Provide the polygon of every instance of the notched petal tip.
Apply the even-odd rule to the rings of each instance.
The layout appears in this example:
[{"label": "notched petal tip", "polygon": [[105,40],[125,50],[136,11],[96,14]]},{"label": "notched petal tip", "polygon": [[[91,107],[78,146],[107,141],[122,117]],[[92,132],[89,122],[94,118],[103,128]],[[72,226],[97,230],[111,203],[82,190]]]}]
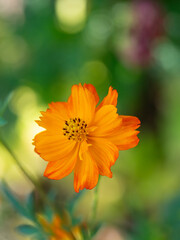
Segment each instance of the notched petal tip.
[{"label": "notched petal tip", "polygon": [[113,176],[113,174],[110,169],[108,173],[106,170],[106,174],[103,174],[103,172],[100,172],[100,175],[103,176],[110,178],[114,177]]},{"label": "notched petal tip", "polygon": [[116,89],[113,89],[110,85],[109,90],[107,96],[106,96],[97,108],[98,109],[105,105],[114,105],[116,108],[118,96],[118,93]]},{"label": "notched petal tip", "polygon": [[86,83],[82,86],[87,89],[94,95],[96,102],[97,105],[99,101],[99,96],[97,92],[95,87],[91,84],[86,84]]},{"label": "notched petal tip", "polygon": [[138,117],[134,117],[137,119],[137,124],[140,125],[141,123],[140,119]]},{"label": "notched petal tip", "polygon": [[50,110],[48,109],[45,111],[40,111],[40,113],[43,117],[45,115],[47,110]]},{"label": "notched petal tip", "polygon": [[[41,124],[41,120],[33,120],[40,126]],[[40,118],[41,118],[41,117],[40,116]]]},{"label": "notched petal tip", "polygon": [[121,117],[123,121],[123,126],[130,126],[128,127],[132,126],[130,127],[134,126],[142,124],[141,123],[141,122],[138,117],[133,116],[119,115],[120,119]]},{"label": "notched petal tip", "polygon": [[75,192],[79,193],[79,191],[83,191],[84,189],[91,190],[95,188],[97,184],[94,186],[85,186],[87,185],[83,186],[75,187],[74,185],[74,188]]},{"label": "notched petal tip", "polygon": [[48,177],[49,175],[48,173],[47,175],[46,169],[43,175],[44,177],[48,178],[50,177]]},{"label": "notched petal tip", "polygon": [[136,133],[136,134],[128,139],[126,139],[126,143],[121,143],[121,145],[118,145],[118,149],[121,151],[122,150],[127,150],[133,148],[137,146],[140,140],[137,136],[138,133]]},{"label": "notched petal tip", "polygon": [[109,175],[105,175],[109,178],[112,178],[113,176],[113,172],[112,174],[111,169]]},{"label": "notched petal tip", "polygon": [[54,177],[49,173],[47,171],[46,169],[43,175],[45,177],[52,180],[58,180],[58,179]]},{"label": "notched petal tip", "polygon": [[57,103],[54,102],[52,102],[48,104],[48,105],[50,109]]}]

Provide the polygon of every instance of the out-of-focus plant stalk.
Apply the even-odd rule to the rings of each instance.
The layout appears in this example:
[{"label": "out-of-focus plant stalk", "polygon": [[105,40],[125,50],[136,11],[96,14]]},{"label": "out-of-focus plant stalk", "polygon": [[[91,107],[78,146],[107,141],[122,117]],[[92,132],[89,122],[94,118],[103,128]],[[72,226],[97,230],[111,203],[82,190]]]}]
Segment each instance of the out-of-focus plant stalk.
[{"label": "out-of-focus plant stalk", "polygon": [[92,204],[92,213],[90,221],[91,226],[93,226],[95,221],[96,221],[97,212],[98,206],[98,196],[99,188],[100,180],[100,176],[97,184],[94,190],[94,198]]},{"label": "out-of-focus plant stalk", "polygon": [[91,10],[92,4],[91,0],[87,0],[87,7],[86,5],[87,14],[89,14]]},{"label": "out-of-focus plant stalk", "polygon": [[23,173],[29,180],[34,186],[35,186],[39,185],[35,179],[31,176],[30,175],[24,168],[20,162],[17,158],[14,153],[2,137],[2,135],[0,135],[0,141],[5,148],[11,156],[12,158],[18,166]]},{"label": "out-of-focus plant stalk", "polygon": [[1,134],[0,135],[0,142],[8,152],[12,158],[19,168],[27,178],[34,186],[36,189],[37,187],[38,192],[42,199],[42,200],[46,202],[52,210],[55,210],[55,208],[46,196],[46,195],[42,189],[41,186],[36,179],[29,174],[25,169],[12,150],[3,138]]}]

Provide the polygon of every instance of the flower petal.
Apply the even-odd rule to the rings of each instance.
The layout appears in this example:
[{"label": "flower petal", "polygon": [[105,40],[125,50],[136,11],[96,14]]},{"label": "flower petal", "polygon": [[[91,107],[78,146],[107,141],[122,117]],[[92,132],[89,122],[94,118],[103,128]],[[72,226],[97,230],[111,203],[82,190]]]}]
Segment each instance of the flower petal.
[{"label": "flower petal", "polygon": [[93,125],[94,128],[91,128],[94,130],[89,129],[89,136],[102,137],[109,135],[118,127],[121,125],[122,119],[118,116],[116,107],[115,107],[112,105],[104,105],[106,106],[102,106],[95,114],[94,120],[92,125]]},{"label": "flower petal", "polygon": [[120,118],[122,118],[122,123],[123,127],[135,127],[135,129],[139,127],[141,122],[140,121],[137,117],[131,116],[119,115]]},{"label": "flower petal", "polygon": [[51,107],[44,112],[41,112],[42,116],[41,118],[40,116],[40,120],[38,120],[35,122],[39,124],[38,125],[50,131],[56,132],[61,130],[64,124],[65,120],[66,120],[69,118],[67,110],[67,103],[63,102],[53,102],[48,106]]},{"label": "flower petal", "polygon": [[118,117],[122,119],[122,124],[120,128],[116,130],[113,134],[109,135],[108,138],[112,143],[116,144],[119,150],[126,150],[134,147],[138,144],[139,140],[137,136],[137,134],[140,132],[135,130],[139,127],[140,121],[137,117],[125,116],[121,115]]},{"label": "flower petal", "polygon": [[95,187],[98,181],[99,173],[98,168],[89,151],[85,151],[87,152],[83,152],[83,160],[78,159],[75,167],[74,174],[74,187],[76,192],[79,192],[79,189],[82,190],[85,188],[87,189],[91,189]]},{"label": "flower petal", "polygon": [[80,160],[83,160],[83,155],[87,150],[88,152],[88,147],[92,145],[90,144],[89,144],[85,141],[83,141],[80,146],[79,155]]},{"label": "flower petal", "polygon": [[101,175],[106,176],[111,178],[112,177],[111,166],[114,165],[114,164],[118,157],[119,153],[119,152],[118,148],[114,144],[107,140],[102,138],[91,138],[89,141],[92,145],[93,146],[89,148],[89,151],[92,157],[98,166],[99,172]]},{"label": "flower petal", "polygon": [[51,179],[58,180],[63,178],[70,174],[73,170],[75,166],[76,163],[79,150],[78,144],[77,146],[76,144],[74,151],[72,151],[65,157],[57,161],[49,162],[44,173],[44,176]]},{"label": "flower petal", "polygon": [[80,118],[86,122],[88,124],[90,123],[93,117],[95,112],[96,102],[94,95],[86,88],[83,88],[81,84],[77,85],[74,85],[72,88],[71,96],[69,97],[68,102],[69,111],[71,118],[76,118],[74,117]]},{"label": "flower petal", "polygon": [[33,144],[35,145],[35,152],[36,152],[46,161],[56,161],[62,159],[67,156],[70,152],[72,152],[75,146],[76,143],[77,142],[68,140],[66,137],[61,134],[59,134],[57,133],[56,135],[46,130],[46,131],[41,132],[35,136]]},{"label": "flower petal", "polygon": [[114,105],[116,108],[118,95],[117,90],[113,90],[113,89],[110,85],[109,89],[108,94],[103,100],[97,108],[97,110],[103,106],[106,105]]},{"label": "flower petal", "polygon": [[97,92],[95,88],[92,84],[86,84],[86,83],[82,86],[85,88],[86,88],[91,92],[92,92],[95,98],[96,102],[97,105],[99,101],[99,97]]}]

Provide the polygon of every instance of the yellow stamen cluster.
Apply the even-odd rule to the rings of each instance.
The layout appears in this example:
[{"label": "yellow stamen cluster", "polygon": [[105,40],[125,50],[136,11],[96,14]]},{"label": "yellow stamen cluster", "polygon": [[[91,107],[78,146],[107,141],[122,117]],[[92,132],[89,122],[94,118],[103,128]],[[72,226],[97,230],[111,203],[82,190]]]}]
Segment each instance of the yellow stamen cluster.
[{"label": "yellow stamen cluster", "polygon": [[78,142],[80,142],[86,139],[87,133],[87,125],[84,121],[79,118],[75,118],[73,119],[71,118],[67,121],[65,121],[65,126],[63,128],[63,132],[64,136],[67,136],[69,140],[74,140]]}]

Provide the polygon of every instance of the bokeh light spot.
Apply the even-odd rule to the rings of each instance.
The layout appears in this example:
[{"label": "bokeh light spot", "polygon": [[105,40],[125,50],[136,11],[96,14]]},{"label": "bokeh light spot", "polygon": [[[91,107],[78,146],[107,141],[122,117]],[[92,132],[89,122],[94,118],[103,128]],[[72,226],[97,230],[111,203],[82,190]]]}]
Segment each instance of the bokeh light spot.
[{"label": "bokeh light spot", "polygon": [[104,63],[103,63],[100,61],[88,61],[83,67],[80,74],[81,74],[82,82],[84,78],[85,80],[85,82],[93,84],[97,86],[102,84],[107,81],[108,81],[108,70]]},{"label": "bokeh light spot", "polygon": [[111,35],[112,33],[113,28],[112,27],[112,23],[108,15],[109,15],[109,12],[103,11],[99,11],[101,12],[96,12],[93,14],[92,15],[88,22],[87,27],[85,33],[85,40],[89,45],[94,46],[102,47],[107,41]]},{"label": "bokeh light spot", "polygon": [[174,72],[178,73],[179,71],[180,53],[179,49],[174,45],[170,42],[165,42],[163,43],[155,49],[154,54],[156,60],[165,71],[170,72]]},{"label": "bokeh light spot", "polygon": [[62,29],[67,32],[72,33],[78,32],[79,31],[83,28],[86,17],[86,0],[57,0],[56,3],[56,13],[61,29]]}]

